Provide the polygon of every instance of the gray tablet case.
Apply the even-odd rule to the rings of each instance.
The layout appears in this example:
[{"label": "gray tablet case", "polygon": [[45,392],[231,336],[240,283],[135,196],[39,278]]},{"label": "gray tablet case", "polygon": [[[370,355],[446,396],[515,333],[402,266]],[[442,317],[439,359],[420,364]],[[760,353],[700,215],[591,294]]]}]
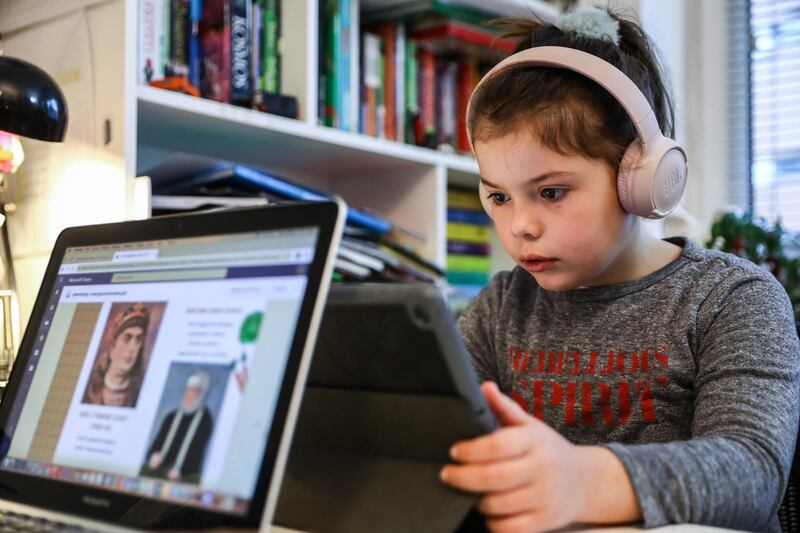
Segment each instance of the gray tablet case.
[{"label": "gray tablet case", "polygon": [[331,287],[320,330],[275,518],[275,524],[306,531],[341,532],[386,531],[451,531],[457,527],[476,498],[444,486],[438,479],[439,470],[448,460],[448,449],[455,441],[482,435],[495,427],[479,389],[478,381],[456,329],[453,318],[438,290],[430,285],[404,284],[364,284]]}]

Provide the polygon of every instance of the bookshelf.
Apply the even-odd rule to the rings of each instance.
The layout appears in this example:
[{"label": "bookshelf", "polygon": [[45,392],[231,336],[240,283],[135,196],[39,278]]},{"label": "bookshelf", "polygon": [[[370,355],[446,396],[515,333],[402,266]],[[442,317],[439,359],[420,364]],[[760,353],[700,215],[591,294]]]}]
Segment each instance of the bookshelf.
[{"label": "bookshelf", "polygon": [[[281,0],[284,41],[282,71],[285,92],[297,97],[300,107],[300,119],[291,119],[138,84],[136,68],[138,9],[135,1],[128,0],[125,4],[125,139],[124,157],[129,215],[133,210],[133,181],[135,176],[147,175],[151,169],[209,158],[228,160],[256,167],[290,179],[339,194],[350,204],[371,209],[424,236],[421,253],[444,267],[446,256],[446,191],[448,184],[477,187],[478,166],[472,157],[444,152],[318,125],[317,120],[318,25],[319,21],[318,0]],[[541,1],[517,0],[546,17],[552,16],[554,7]],[[392,4],[392,0],[367,0],[370,6]],[[494,271],[504,266],[496,253],[493,262]],[[359,0],[351,0],[356,24]]]}]

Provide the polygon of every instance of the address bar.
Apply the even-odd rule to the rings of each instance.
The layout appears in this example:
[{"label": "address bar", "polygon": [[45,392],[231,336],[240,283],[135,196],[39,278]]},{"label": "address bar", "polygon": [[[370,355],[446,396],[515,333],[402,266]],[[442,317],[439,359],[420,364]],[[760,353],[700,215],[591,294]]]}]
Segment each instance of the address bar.
[{"label": "address bar", "polygon": [[278,250],[251,256],[231,255],[223,255],[219,254],[207,256],[199,256],[183,259],[178,258],[128,262],[108,262],[93,264],[78,265],[74,272],[81,273],[104,271],[118,271],[160,268],[208,266],[216,265],[231,266],[250,264],[264,265],[290,263],[309,263],[313,253],[310,249],[298,248],[294,249]]}]

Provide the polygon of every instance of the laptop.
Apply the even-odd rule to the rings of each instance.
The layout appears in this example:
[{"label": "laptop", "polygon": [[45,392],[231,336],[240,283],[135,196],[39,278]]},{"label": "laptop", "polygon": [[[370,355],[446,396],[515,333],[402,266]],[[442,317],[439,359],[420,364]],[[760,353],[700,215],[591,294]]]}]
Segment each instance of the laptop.
[{"label": "laptop", "polygon": [[269,530],[346,210],[341,201],[251,208],[64,229],[56,242],[0,408],[0,530],[31,528],[28,516],[34,516],[39,531],[59,523],[102,532],[175,528],[191,530],[222,526]]},{"label": "laptop", "polygon": [[345,533],[356,531],[405,531],[450,532],[456,529],[475,502],[477,496],[446,487],[439,479],[439,470],[450,460],[448,450],[457,441],[473,438],[492,431],[497,424],[479,388],[479,381],[442,294],[431,284],[365,284],[332,286],[319,332],[274,523],[297,530]]}]

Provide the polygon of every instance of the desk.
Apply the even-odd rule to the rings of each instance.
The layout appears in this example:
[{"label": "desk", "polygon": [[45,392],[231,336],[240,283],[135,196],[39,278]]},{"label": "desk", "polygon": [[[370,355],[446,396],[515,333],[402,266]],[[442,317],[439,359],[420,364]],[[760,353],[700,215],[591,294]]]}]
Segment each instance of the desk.
[{"label": "desk", "polygon": [[[688,525],[672,525],[646,530],[650,533],[713,533],[730,532],[734,530],[705,526],[686,524]],[[577,533],[641,533],[644,529],[628,526],[623,527],[607,527],[584,529],[568,530]],[[273,526],[270,533],[304,533],[296,530]]]}]

